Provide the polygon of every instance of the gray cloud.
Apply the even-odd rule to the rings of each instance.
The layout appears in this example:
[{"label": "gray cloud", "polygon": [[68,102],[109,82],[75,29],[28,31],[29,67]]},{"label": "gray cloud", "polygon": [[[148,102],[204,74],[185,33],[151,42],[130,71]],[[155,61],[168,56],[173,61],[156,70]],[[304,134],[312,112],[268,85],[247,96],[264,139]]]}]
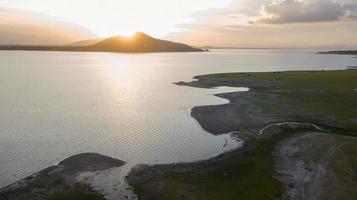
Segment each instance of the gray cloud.
[{"label": "gray cloud", "polygon": [[[169,34],[166,38],[199,46],[226,46],[249,47],[306,47],[331,46],[352,45],[357,46],[357,37],[355,36],[357,32],[357,7],[356,0],[339,0],[338,3],[327,0],[284,0],[273,4],[271,0],[232,0],[232,5],[226,8],[216,9],[212,9],[194,13],[193,17],[195,20],[189,23],[181,24],[177,26],[182,31]],[[263,5],[275,5],[268,11],[272,12],[270,16],[264,16],[262,12]],[[282,3],[289,3],[293,5],[282,7]],[[253,24],[247,24],[250,20],[255,20]],[[304,3],[304,9],[302,12],[302,3]],[[329,23],[315,23],[329,21]],[[276,24],[286,24],[284,25],[274,25]]]},{"label": "gray cloud", "polygon": [[342,5],[336,1],[324,0],[313,0],[309,1],[305,0],[280,0],[282,1],[277,1],[271,4],[265,5],[263,6],[263,10],[266,16],[262,17],[252,23],[280,24],[297,23],[321,22],[332,21],[336,21],[346,19],[356,19],[357,15],[357,4],[348,4]]}]

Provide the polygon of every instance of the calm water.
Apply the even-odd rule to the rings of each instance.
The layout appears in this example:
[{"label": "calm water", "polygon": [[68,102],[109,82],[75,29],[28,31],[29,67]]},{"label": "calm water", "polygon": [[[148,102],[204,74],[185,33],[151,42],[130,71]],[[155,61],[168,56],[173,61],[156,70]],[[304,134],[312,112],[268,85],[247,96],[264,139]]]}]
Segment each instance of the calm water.
[{"label": "calm water", "polygon": [[0,52],[0,188],[57,162],[71,155],[83,152],[97,152],[135,163],[159,163],[186,162],[208,158],[240,145],[228,135],[214,136],[202,130],[195,120],[190,117],[190,110],[193,106],[226,103],[226,100],[211,96],[215,93],[239,90],[239,88],[199,89],[177,86],[171,83],[183,80],[190,80],[195,75],[223,72],[272,71],[282,70],[325,69],[343,69],[349,65],[357,65],[357,60],[351,56],[318,55],[308,51],[286,50],[218,50],[208,53],[179,53],[135,54],[35,52]]}]

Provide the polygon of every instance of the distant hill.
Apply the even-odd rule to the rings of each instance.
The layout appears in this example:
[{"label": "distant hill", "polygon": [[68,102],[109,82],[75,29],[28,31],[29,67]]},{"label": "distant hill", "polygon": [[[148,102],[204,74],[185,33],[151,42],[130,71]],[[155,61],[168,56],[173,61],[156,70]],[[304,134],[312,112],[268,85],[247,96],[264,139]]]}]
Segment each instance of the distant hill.
[{"label": "distant hill", "polygon": [[91,46],[88,46],[88,49],[93,50],[100,49],[101,51],[118,52],[173,52],[202,51],[201,49],[197,49],[184,44],[168,41],[157,39],[143,33],[139,32],[133,36],[129,38],[119,36],[115,36],[101,41]]},{"label": "distant hill", "polygon": [[357,50],[345,50],[341,51],[331,51],[319,52],[319,54],[332,54],[347,55],[357,55]]},{"label": "distant hill", "polygon": [[140,32],[138,32],[133,36],[128,38],[119,36],[116,36],[101,40],[95,41],[95,39],[91,40],[87,40],[81,41],[65,46],[36,46],[14,45],[6,45],[0,46],[0,50],[17,50],[40,51],[60,51],[95,52],[116,52],[137,53],[160,52],[199,52],[203,51],[202,49],[194,48],[190,46],[183,44],[164,40],[156,39],[150,36]]}]

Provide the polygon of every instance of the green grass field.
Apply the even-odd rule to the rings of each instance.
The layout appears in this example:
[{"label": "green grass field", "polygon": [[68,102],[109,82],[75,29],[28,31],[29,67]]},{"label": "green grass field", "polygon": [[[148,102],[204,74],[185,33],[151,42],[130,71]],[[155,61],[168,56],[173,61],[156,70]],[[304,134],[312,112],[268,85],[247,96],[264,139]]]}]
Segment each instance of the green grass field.
[{"label": "green grass field", "polygon": [[[271,123],[285,121],[289,121],[308,122],[331,128],[339,129],[357,133],[357,70],[342,70],[340,71],[318,71],[284,72],[254,73],[244,73],[216,74],[195,77],[200,80],[189,83],[179,83],[182,85],[207,88],[221,86],[248,87],[252,90],[238,94],[230,94],[218,95],[224,98],[231,100],[230,104],[215,106],[199,106],[193,110],[200,115],[194,116],[205,130],[218,132],[209,124],[214,124],[219,128],[218,122],[222,121],[222,128],[225,132],[244,128],[249,124],[247,129],[261,128]],[[236,118],[241,120],[228,119],[227,114],[221,111],[225,109]],[[240,102],[245,102],[245,106],[239,106]],[[223,127],[231,127],[232,130],[227,130]],[[259,118],[266,120],[257,120]],[[208,118],[211,122],[207,121]]]}]

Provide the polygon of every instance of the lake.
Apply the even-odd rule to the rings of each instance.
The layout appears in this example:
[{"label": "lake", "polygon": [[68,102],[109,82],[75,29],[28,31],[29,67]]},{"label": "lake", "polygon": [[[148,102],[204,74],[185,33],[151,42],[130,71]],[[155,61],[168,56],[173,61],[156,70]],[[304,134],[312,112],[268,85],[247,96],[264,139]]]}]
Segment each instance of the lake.
[{"label": "lake", "polygon": [[228,135],[214,136],[204,131],[194,119],[189,116],[192,106],[228,103],[224,100],[212,95],[216,93],[244,90],[244,88],[235,88],[199,89],[173,85],[174,82],[190,80],[196,75],[226,72],[248,72],[267,71],[341,69],[357,65],[357,59],[352,56],[334,55],[319,55],[309,50],[215,50],[204,53],[167,53],[145,54],[93,53],[0,51],[0,188],[58,162],[69,156],[84,152],[95,152],[111,156],[132,163],[146,163],[151,164],[195,161],[209,158],[239,146],[240,142]]}]

